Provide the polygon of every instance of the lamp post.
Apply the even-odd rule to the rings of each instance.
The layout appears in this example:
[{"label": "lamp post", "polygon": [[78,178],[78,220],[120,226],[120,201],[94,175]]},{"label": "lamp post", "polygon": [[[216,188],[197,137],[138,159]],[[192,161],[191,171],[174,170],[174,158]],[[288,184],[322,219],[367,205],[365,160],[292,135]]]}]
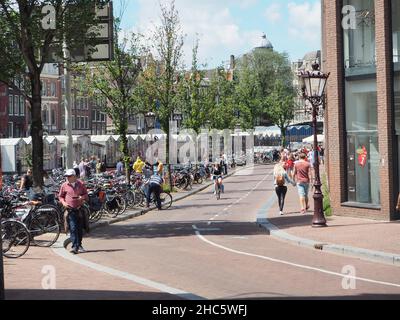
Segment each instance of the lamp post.
[{"label": "lamp post", "polygon": [[306,71],[302,70],[298,75],[299,76],[302,93],[304,99],[310,102],[312,106],[310,111],[306,106],[306,113],[311,113],[312,115],[314,131],[314,169],[315,173],[314,192],[314,208],[313,227],[327,227],[325,216],[323,210],[323,195],[321,189],[322,185],[320,177],[318,149],[318,143],[317,120],[319,107],[323,106],[326,85],[330,74],[326,74],[320,71],[320,65],[316,62],[312,65],[313,71]]},{"label": "lamp post", "polygon": [[148,131],[151,127],[151,129],[154,129],[155,125],[156,117],[155,113],[151,112],[150,112],[146,114],[145,119]]},{"label": "lamp post", "polygon": [[[0,301],[5,299],[4,286],[4,274],[3,259],[2,250],[0,250]],[[2,134],[0,134],[0,192],[2,189],[2,161],[1,142]],[[1,226],[0,229],[0,248],[2,248],[2,241]]]}]

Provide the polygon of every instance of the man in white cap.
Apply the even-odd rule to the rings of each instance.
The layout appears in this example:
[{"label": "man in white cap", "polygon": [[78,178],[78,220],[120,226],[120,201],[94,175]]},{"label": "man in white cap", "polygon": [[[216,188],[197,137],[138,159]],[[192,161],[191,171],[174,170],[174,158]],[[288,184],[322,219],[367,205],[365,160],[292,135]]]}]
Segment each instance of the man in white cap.
[{"label": "man in white cap", "polygon": [[61,187],[59,195],[60,200],[65,209],[68,213],[67,220],[71,236],[72,244],[72,249],[71,253],[76,254],[85,252],[82,246],[83,231],[84,225],[84,214],[81,209],[84,203],[89,200],[87,189],[83,183],[79,180],[77,178],[75,170],[71,169],[66,172],[65,176],[67,180]]}]

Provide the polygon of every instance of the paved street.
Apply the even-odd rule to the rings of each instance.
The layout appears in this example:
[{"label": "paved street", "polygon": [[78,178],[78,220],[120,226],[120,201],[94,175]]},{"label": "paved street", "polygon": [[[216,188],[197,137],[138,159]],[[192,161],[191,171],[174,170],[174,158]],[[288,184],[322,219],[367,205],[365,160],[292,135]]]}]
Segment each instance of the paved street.
[{"label": "paved street", "polygon": [[[210,188],[175,204],[171,210],[161,212],[155,211],[126,222],[95,230],[89,239],[85,240],[85,247],[90,252],[74,257],[62,248],[50,250],[31,249],[25,258],[15,261],[5,260],[7,299],[22,299],[31,293],[30,298],[145,299],[197,299],[330,298],[367,298],[400,299],[400,268],[322,252],[289,244],[268,236],[267,231],[256,223],[257,215],[263,214],[268,203],[275,207],[276,203],[270,200],[274,196],[271,173],[272,167],[246,168],[225,181],[226,192],[220,201],[215,200]],[[40,271],[44,264],[53,265],[56,271],[56,293],[40,291],[43,275]],[[296,189],[289,187],[288,198],[297,199]],[[356,279],[343,279],[349,270],[356,272],[351,274]],[[290,215],[282,218],[288,220]]]}]

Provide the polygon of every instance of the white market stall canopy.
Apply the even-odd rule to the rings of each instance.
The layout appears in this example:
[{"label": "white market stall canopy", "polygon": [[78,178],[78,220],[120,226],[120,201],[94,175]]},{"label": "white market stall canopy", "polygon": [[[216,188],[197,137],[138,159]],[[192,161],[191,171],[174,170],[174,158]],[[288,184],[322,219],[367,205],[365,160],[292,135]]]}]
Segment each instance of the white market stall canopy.
[{"label": "white market stall canopy", "polygon": [[26,144],[24,140],[20,138],[13,139],[0,139],[0,143],[2,162],[2,171],[6,173],[12,172],[16,172],[16,168],[17,160],[20,160],[22,156],[22,153]]},{"label": "white market stall canopy", "polygon": [[[314,143],[314,136],[310,136],[310,137],[303,139],[303,143],[310,143],[310,144]],[[318,140],[319,143],[323,143],[325,142],[325,138],[324,135],[319,135],[317,136]]]},{"label": "white market stall canopy", "polygon": [[281,136],[281,130],[280,128],[276,126],[271,126],[273,127],[256,127],[254,133],[255,136],[272,137]]},{"label": "white market stall canopy", "polygon": [[98,136],[91,136],[91,142],[93,143],[100,144],[104,146],[106,146],[107,142],[113,137],[109,135],[100,135]]}]

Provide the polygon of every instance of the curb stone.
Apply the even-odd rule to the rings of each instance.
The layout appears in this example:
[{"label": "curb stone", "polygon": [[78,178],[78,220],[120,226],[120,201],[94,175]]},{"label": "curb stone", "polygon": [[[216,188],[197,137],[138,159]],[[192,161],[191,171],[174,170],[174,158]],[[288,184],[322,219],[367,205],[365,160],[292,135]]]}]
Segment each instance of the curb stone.
[{"label": "curb stone", "polygon": [[266,229],[269,235],[279,240],[287,242],[291,244],[305,247],[316,250],[323,251],[330,253],[337,254],[369,261],[400,267],[400,255],[398,254],[383,252],[349,246],[318,242],[313,240],[294,236],[283,231],[269,221],[265,216],[275,202],[273,200],[275,196],[273,196],[264,207],[260,209],[257,218],[257,225]]}]

